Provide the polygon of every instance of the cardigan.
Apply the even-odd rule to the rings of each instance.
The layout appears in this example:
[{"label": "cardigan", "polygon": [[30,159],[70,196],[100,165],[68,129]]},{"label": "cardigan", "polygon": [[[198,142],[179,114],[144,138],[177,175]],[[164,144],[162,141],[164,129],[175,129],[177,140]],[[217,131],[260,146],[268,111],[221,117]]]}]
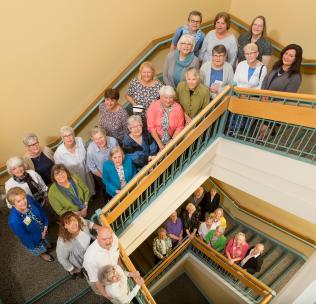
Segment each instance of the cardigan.
[{"label": "cardigan", "polygon": [[[159,237],[156,237],[153,242],[153,251],[156,256],[161,259],[164,257],[161,252],[162,252],[162,246],[161,241]],[[165,239],[166,249],[166,255],[167,255],[171,252],[172,248],[172,241],[170,237],[168,235]]]},{"label": "cardigan", "polygon": [[[64,193],[59,190],[56,184],[57,183],[53,183],[50,188],[48,194],[49,201],[51,205],[55,212],[59,215],[61,215],[67,211],[72,211],[74,212],[79,211],[79,207],[72,202]],[[89,200],[89,190],[85,183],[77,176],[72,174],[72,178],[76,185],[78,190],[78,196],[82,203],[90,201]]]},{"label": "cardigan", "polygon": [[[32,250],[36,248],[40,244],[42,240],[42,231],[39,224],[33,220],[27,225],[24,220],[28,216],[20,212],[14,207],[13,207],[10,212],[9,216],[8,223],[10,227],[13,232],[20,240],[25,247]],[[48,227],[48,219],[45,213],[38,202],[29,195],[25,196],[27,197],[28,208],[33,214],[36,218],[42,222],[44,226]]]},{"label": "cardigan", "polygon": [[249,88],[260,89],[262,85],[263,80],[265,77],[267,73],[267,68],[260,62],[256,65],[255,70],[253,74],[248,81],[248,71],[249,67],[248,63],[245,59],[244,61],[240,62],[237,66],[234,77],[234,81],[238,87],[245,88]]},{"label": "cardigan", "polygon": [[[170,52],[169,52],[166,59],[164,63],[163,74],[163,80],[165,84],[171,86],[175,89],[175,84],[174,82],[173,75],[176,63],[176,51],[178,50],[174,50]],[[182,75],[182,80],[186,79],[185,78],[185,70],[191,67],[195,67],[195,68],[199,69],[199,61],[198,59],[195,55],[191,63],[185,68],[183,68]]]},{"label": "cardigan", "polygon": [[[228,257],[227,253],[229,253],[232,259],[233,257],[234,259],[233,254],[233,250],[234,238],[230,239],[225,249],[225,252]],[[242,248],[240,256],[238,257],[240,260],[244,259],[249,248],[249,247],[248,243],[244,243],[243,247]],[[236,256],[235,258],[237,258]]]},{"label": "cardigan", "polygon": [[156,155],[158,152],[158,146],[157,144],[149,133],[143,130],[142,135],[142,144],[140,145],[132,138],[131,138],[129,134],[125,134],[125,136],[123,142],[123,149],[126,154],[127,155],[131,158],[137,170],[139,170],[146,165],[147,165],[148,161],[148,157],[151,156]]},{"label": "cardigan", "polygon": [[[113,197],[117,194],[115,190],[121,190],[121,186],[120,179],[114,164],[112,160],[106,160],[103,165],[103,169],[102,180],[106,188],[106,192],[112,197]],[[136,174],[136,169],[130,157],[126,155],[123,162],[124,175],[126,183],[128,183]]]},{"label": "cardigan", "polygon": [[[87,249],[88,248],[83,248],[79,241],[75,238],[68,241],[64,241],[62,237],[59,236],[57,240],[56,251],[58,262],[63,266],[66,271],[71,271],[74,267],[80,269],[82,268],[83,261],[84,255]],[[91,234],[89,228],[91,228],[93,224],[91,221],[80,218],[84,222],[82,233],[86,234],[90,239],[95,238]]]},{"label": "cardigan", "polygon": [[[231,64],[227,62],[224,62],[223,69],[223,81],[219,89],[219,93],[221,92],[226,85],[230,85],[232,82],[234,76],[234,72]],[[211,77],[212,65],[211,61],[209,61],[202,64],[200,71],[202,78],[202,83],[208,87],[210,87],[210,81]],[[212,93],[212,98],[213,98],[217,97],[215,96],[217,95]]]},{"label": "cardigan", "polygon": [[215,250],[219,252],[223,250],[225,248],[227,240],[225,236],[223,235],[220,236],[214,244],[211,244],[211,241],[214,235],[216,230],[210,230],[205,237],[205,239],[206,243],[211,245],[211,247],[215,249]]},{"label": "cardigan", "polygon": [[[10,178],[10,179],[5,182],[5,192],[7,193],[10,189],[14,187],[18,187],[22,189],[27,193],[25,194],[32,196],[32,193],[27,183],[20,183],[16,181],[15,181],[13,177]],[[33,170],[26,170],[26,171],[31,177],[40,187],[43,192],[46,192],[48,188],[39,174]],[[6,199],[7,206],[8,208],[12,208],[12,207],[9,201],[7,200]]]},{"label": "cardigan", "polygon": [[301,75],[300,73],[294,73],[290,74],[286,72],[279,76],[277,76],[278,72],[278,70],[272,70],[271,72],[267,74],[263,81],[262,86],[261,88],[265,90],[281,91],[286,92],[297,92],[300,86],[302,80]]},{"label": "cardigan", "polygon": [[183,108],[185,113],[191,118],[193,118],[203,109],[209,104],[210,100],[210,91],[208,87],[202,84],[198,84],[193,93],[194,94],[190,94],[190,90],[188,86],[187,81],[181,81],[178,85],[176,91],[176,98],[179,102]]}]

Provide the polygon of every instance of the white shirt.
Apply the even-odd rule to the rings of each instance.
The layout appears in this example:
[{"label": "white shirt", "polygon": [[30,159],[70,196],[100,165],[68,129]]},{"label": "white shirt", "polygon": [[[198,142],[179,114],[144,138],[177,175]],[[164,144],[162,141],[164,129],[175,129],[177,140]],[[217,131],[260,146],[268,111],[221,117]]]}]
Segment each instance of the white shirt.
[{"label": "white shirt", "polygon": [[121,267],[117,265],[116,267],[116,271],[121,275],[121,279],[119,282],[113,283],[110,285],[106,285],[105,289],[106,289],[107,294],[111,297],[111,302],[114,304],[127,304],[131,302],[131,301],[136,295],[140,288],[141,287],[137,284],[130,293],[129,290],[126,274],[123,271]]},{"label": "white shirt", "polygon": [[[22,188],[26,193],[28,195],[32,196],[32,193],[27,183],[18,183],[17,180],[16,182],[12,176],[6,183],[5,181],[5,192],[7,193],[11,188],[16,187]],[[42,178],[38,173],[33,170],[26,170],[26,172],[30,174],[31,178],[38,184],[39,184],[43,191],[47,191],[49,189],[48,188]],[[8,208],[12,208],[11,204],[6,200]]]},{"label": "white shirt", "polygon": [[212,225],[211,228],[209,228],[207,227],[205,222],[202,222],[199,227],[198,233],[202,238],[204,241],[205,237],[210,230],[212,230]]},{"label": "white shirt", "polygon": [[108,250],[103,248],[99,245],[97,239],[92,243],[87,250],[84,256],[83,266],[87,272],[91,283],[95,283],[100,280],[98,279],[99,272],[105,265],[111,265],[115,266],[118,262],[119,256],[118,238],[113,234],[113,242],[111,248]]}]

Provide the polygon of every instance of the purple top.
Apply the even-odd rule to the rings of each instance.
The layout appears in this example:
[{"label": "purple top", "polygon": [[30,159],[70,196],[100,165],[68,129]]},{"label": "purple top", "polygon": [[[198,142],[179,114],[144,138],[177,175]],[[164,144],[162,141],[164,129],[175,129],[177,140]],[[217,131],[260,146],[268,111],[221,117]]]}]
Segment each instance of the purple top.
[{"label": "purple top", "polygon": [[[170,218],[166,221],[165,226],[166,229],[168,234],[173,234],[177,236],[180,236],[181,232],[183,229],[182,220],[179,218],[177,218],[176,223],[173,223]],[[175,243],[177,242],[177,240],[173,240],[172,238],[172,242]]]}]

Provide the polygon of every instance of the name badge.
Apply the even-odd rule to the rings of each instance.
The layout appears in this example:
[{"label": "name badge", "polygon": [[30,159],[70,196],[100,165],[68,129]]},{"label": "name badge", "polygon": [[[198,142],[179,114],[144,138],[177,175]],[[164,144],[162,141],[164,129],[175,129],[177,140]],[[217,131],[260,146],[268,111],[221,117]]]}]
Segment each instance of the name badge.
[{"label": "name badge", "polygon": [[28,216],[26,216],[23,221],[25,225],[29,226],[28,225],[32,222],[32,219]]}]

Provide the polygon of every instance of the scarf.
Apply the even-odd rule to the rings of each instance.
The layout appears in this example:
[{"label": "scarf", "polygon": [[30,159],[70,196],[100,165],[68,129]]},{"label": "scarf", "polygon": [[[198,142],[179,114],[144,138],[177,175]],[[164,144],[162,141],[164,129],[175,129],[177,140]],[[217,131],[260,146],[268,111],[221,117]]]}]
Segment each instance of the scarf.
[{"label": "scarf", "polygon": [[171,140],[171,136],[170,136],[168,131],[169,127],[169,114],[172,110],[172,107],[168,107],[167,109],[164,108],[161,102],[160,101],[161,108],[163,112],[162,126],[163,132],[161,140],[164,145],[165,145]]},{"label": "scarf", "polygon": [[59,185],[56,183],[58,189],[69,199],[77,206],[78,206],[79,210],[83,209],[84,207],[84,205],[81,200],[78,193],[78,189],[77,186],[72,178],[70,180],[70,188],[72,188],[73,192],[73,193],[68,189]]},{"label": "scarf", "polygon": [[176,50],[175,57],[175,65],[173,74],[173,78],[175,86],[175,88],[182,79],[184,69],[189,67],[189,66],[192,62],[194,58],[194,53],[192,52],[189,54],[187,56],[184,61],[180,61],[180,57],[179,59],[180,54],[179,50]]},{"label": "scarf", "polygon": [[13,179],[18,183],[27,183],[28,186],[31,192],[34,199],[40,202],[41,202],[44,200],[45,192],[42,188],[42,186],[34,181],[28,172],[24,172],[26,173],[22,176],[20,177],[13,176]]}]

